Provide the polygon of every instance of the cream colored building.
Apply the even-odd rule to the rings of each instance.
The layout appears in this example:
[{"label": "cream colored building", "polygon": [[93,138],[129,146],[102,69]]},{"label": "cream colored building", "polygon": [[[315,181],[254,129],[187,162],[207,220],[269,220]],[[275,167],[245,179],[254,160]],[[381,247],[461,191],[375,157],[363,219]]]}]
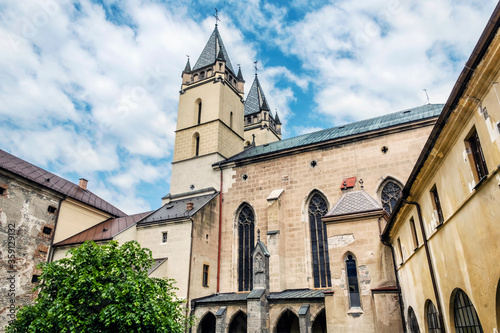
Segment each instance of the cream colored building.
[{"label": "cream colored building", "polygon": [[383,240],[389,242],[396,252],[397,270],[403,295],[404,310],[409,332],[498,332],[500,328],[500,173],[500,86],[500,44],[499,25],[500,11],[498,5],[485,30],[463,70],[419,158],[403,191],[403,195],[383,234]]}]

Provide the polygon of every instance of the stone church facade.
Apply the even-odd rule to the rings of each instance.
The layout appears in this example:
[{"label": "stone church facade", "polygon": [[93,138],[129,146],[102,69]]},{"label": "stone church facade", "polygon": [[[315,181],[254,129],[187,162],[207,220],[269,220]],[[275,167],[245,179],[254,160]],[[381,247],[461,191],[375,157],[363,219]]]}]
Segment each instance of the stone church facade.
[{"label": "stone church facade", "polygon": [[[301,332],[437,332],[498,331],[500,316],[500,273],[498,269],[498,194],[500,154],[500,104],[495,88],[499,78],[499,6],[495,11],[446,104],[428,104],[288,139],[281,139],[281,122],[277,113],[272,112],[256,74],[247,97],[244,93],[245,82],[241,69],[234,68],[216,25],[194,67],[189,61],[182,72],[170,193],[163,197],[162,206],[154,211],[127,215],[106,203],[107,210],[89,205],[84,208],[106,215],[89,218],[59,214],[42,216],[45,223],[54,229],[53,235],[41,239],[49,260],[61,259],[68,249],[89,240],[99,243],[135,240],[152,251],[156,263],[149,271],[150,276],[174,278],[177,282],[177,296],[186,300],[186,313],[197,317],[190,332]],[[0,177],[0,216],[3,227],[11,186]],[[81,208],[86,189],[68,184],[76,192],[70,203]],[[48,199],[57,202],[61,193],[53,191]],[[475,259],[472,253],[482,247],[482,259]],[[474,319],[464,324],[462,317],[467,311]],[[34,189],[48,185],[43,178]],[[0,170],[13,173],[5,163]],[[414,224],[421,222],[422,230],[417,232]],[[422,217],[415,203],[422,204]],[[21,184],[28,175],[19,174]]]}]

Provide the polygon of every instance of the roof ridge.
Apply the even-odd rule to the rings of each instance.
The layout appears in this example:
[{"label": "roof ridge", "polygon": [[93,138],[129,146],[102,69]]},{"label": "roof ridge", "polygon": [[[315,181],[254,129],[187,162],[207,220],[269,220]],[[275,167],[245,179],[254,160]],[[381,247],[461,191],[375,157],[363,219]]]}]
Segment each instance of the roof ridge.
[{"label": "roof ridge", "polygon": [[[0,167],[19,176],[36,183],[46,188],[86,204],[117,217],[127,216],[128,215],[105,200],[101,198],[89,190],[80,188],[78,185],[66,179],[33,164],[5,151],[0,148]],[[35,177],[32,175],[35,171],[38,175]],[[18,164],[23,164],[23,167],[22,167]],[[27,171],[28,168],[32,170]],[[99,198],[99,204],[97,203]]]}]

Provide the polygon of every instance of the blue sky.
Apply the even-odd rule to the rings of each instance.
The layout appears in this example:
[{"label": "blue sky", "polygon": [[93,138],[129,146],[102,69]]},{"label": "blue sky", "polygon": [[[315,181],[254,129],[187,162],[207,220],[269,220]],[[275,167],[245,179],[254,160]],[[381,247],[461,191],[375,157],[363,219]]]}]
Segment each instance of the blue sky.
[{"label": "blue sky", "polygon": [[134,213],[159,207],[162,195],[168,194],[180,76],[189,54],[193,65],[214,28],[214,8],[218,8],[220,17],[219,29],[233,65],[241,64],[248,92],[254,76],[253,61],[259,62],[259,77],[272,110],[278,109],[285,138],[424,104],[427,100],[423,88],[428,91],[431,103],[444,103],[497,2],[489,0],[353,1],[316,1],[296,0],[281,2],[252,0],[246,1],[163,1],[141,0],[103,1],[36,0],[0,1],[0,148],[75,182],[82,176],[89,180],[89,189],[128,213]]}]

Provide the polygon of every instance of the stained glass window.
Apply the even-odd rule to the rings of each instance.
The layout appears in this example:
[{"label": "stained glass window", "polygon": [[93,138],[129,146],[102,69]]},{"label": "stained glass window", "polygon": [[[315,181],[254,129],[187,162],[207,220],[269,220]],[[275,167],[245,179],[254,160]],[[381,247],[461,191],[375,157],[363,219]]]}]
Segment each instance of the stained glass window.
[{"label": "stained glass window", "polygon": [[254,211],[246,204],[241,210],[238,217],[238,229],[239,245],[238,258],[239,256],[238,265],[239,286],[238,291],[248,291],[252,289],[252,260],[251,255],[254,248]]},{"label": "stained glass window", "polygon": [[312,258],[314,285],[315,288],[327,287],[331,287],[331,279],[326,229],[321,219],[327,212],[327,203],[323,197],[316,193],[313,196],[310,201],[308,210],[309,214],[309,220],[311,236]]}]

